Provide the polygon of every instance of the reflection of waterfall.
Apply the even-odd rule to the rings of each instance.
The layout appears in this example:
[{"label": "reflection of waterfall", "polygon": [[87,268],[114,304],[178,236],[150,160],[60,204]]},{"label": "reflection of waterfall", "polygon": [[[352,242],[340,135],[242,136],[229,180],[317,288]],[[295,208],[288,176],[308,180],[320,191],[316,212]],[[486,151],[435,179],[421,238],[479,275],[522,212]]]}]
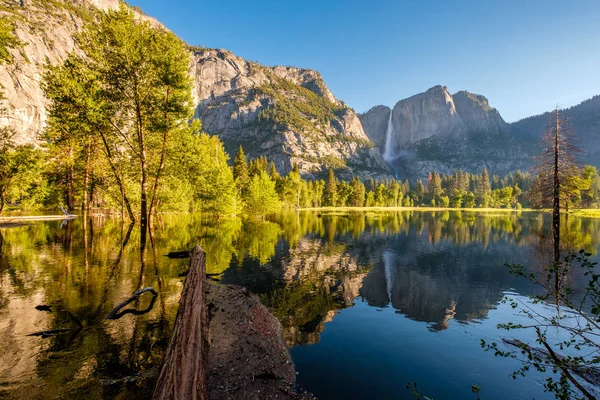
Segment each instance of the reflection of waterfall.
[{"label": "reflection of waterfall", "polygon": [[383,157],[385,161],[389,162],[394,159],[393,158],[392,150],[393,130],[393,123],[392,119],[393,109],[391,109],[388,121],[386,135],[385,149],[384,150]]},{"label": "reflection of waterfall", "polygon": [[386,288],[386,292],[389,298],[390,304],[391,304],[392,299],[393,279],[396,274],[396,269],[394,263],[394,254],[390,252],[386,251],[382,255],[385,272]]}]

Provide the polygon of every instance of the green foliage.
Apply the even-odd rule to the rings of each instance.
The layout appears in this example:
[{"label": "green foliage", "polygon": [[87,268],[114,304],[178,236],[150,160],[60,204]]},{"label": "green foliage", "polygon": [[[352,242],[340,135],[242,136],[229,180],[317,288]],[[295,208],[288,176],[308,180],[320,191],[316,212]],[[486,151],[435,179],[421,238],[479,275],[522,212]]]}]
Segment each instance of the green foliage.
[{"label": "green foliage", "polygon": [[484,168],[480,177],[476,181],[476,189],[475,193],[476,199],[476,205],[480,207],[487,207],[489,204],[489,199],[488,197],[491,191],[491,187],[488,172],[486,168]]},{"label": "green foliage", "polygon": [[0,21],[0,64],[5,62],[9,62],[13,59],[9,50],[15,48],[19,47],[21,43],[18,39],[13,32],[14,29],[9,19],[4,16]]},{"label": "green foliage", "polygon": [[[235,184],[232,170],[228,164],[229,157],[225,151],[222,143],[217,137],[195,131],[191,128],[183,131],[176,145],[179,155],[168,167],[166,173],[167,179],[174,187],[183,182],[182,188],[185,188],[188,198],[186,211],[196,210],[225,216],[237,213],[240,208],[240,201]],[[166,211],[173,208],[167,202],[165,206]],[[168,190],[164,189],[161,193],[168,196]]]},{"label": "green foliage", "polygon": [[334,103],[308,89],[273,75],[271,83],[256,88],[257,95],[268,97],[273,102],[260,112],[258,117],[259,123],[264,123],[270,126],[275,125],[278,132],[290,129],[305,133],[316,133],[321,132],[323,127],[328,126],[330,121],[339,113],[343,112],[345,108]]},{"label": "green foliage", "polygon": [[2,212],[7,202],[19,202],[36,200],[40,192],[37,190],[42,181],[40,174],[41,168],[40,162],[41,158],[40,151],[36,149],[31,145],[14,145],[9,138],[4,138],[0,143],[0,212]]},{"label": "green foliage", "polygon": [[351,185],[352,191],[348,201],[348,205],[354,207],[363,207],[365,203],[365,187],[363,183],[357,178],[352,178]]},{"label": "green foliage", "polygon": [[249,162],[249,176],[252,177],[263,172],[268,174],[269,173],[268,168],[269,170],[269,162],[266,156],[262,156],[254,159]]},{"label": "green foliage", "polygon": [[236,186],[240,194],[244,193],[250,181],[248,165],[244,151],[241,145],[235,157],[233,167],[233,174],[235,181]]},{"label": "green foliage", "polygon": [[280,206],[279,198],[275,188],[275,184],[266,172],[262,171],[253,176],[248,187],[244,200],[245,200],[245,211],[249,214],[255,216],[260,216],[264,217],[265,215],[276,211]]},{"label": "green foliage", "polygon": [[332,207],[337,205],[337,199],[338,195],[337,190],[337,180],[332,169],[329,168],[327,181],[324,188],[323,199],[323,205],[326,206]]}]

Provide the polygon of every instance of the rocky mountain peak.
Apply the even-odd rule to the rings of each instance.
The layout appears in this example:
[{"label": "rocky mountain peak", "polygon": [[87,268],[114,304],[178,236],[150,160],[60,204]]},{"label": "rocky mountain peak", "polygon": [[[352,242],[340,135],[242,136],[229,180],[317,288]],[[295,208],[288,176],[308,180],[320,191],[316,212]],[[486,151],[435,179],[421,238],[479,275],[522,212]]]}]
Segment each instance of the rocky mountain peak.
[{"label": "rocky mountain peak", "polygon": [[225,50],[201,49],[195,51],[193,64],[190,71],[195,80],[196,116],[202,120],[204,129],[209,133],[220,136],[229,152],[235,152],[241,144],[250,157],[267,156],[283,174],[289,172],[295,162],[304,176],[313,176],[324,173],[327,168],[334,168],[343,176],[349,177],[354,174],[364,176],[384,176],[388,174],[387,167],[378,151],[374,149],[354,111],[335,98],[324,82],[320,73],[307,69],[281,66],[269,67],[245,60]]},{"label": "rocky mountain peak", "polygon": [[424,92],[400,101],[394,107],[392,113],[392,131],[395,139],[391,141],[397,150],[404,145],[414,143],[432,136],[441,135],[452,135],[463,132],[465,128],[457,113],[454,101],[452,97],[445,86],[435,86]]},{"label": "rocky mountain peak", "polygon": [[453,99],[459,115],[469,133],[476,133],[496,134],[508,131],[508,126],[496,109],[490,106],[486,97],[465,91],[460,91],[453,95]]},{"label": "rocky mountain peak", "polygon": [[490,106],[488,100],[483,96],[464,91],[460,91],[451,96],[446,86],[437,85],[424,92],[399,101],[392,110],[392,116],[382,108],[374,108],[360,116],[366,134],[379,147],[387,162],[392,165],[400,176],[423,177],[433,169],[444,172],[449,172],[456,167],[477,172],[495,157],[506,160],[496,163],[503,166],[493,170],[504,171],[516,166],[521,167],[517,159],[521,153],[512,149],[511,139],[503,137],[509,133],[508,126],[496,109]]}]

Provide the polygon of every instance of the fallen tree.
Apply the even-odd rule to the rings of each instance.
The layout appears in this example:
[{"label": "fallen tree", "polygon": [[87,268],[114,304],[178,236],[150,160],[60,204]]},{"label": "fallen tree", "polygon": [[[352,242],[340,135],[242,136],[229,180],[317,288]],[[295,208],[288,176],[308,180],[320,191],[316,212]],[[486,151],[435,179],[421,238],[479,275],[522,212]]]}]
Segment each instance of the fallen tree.
[{"label": "fallen tree", "polygon": [[206,275],[205,254],[200,246],[196,246],[191,252],[190,266],[185,281],[180,300],[172,336],[163,360],[160,372],[153,396],[154,400],[174,400],[178,399],[201,400],[208,400],[207,391],[208,331],[209,326],[208,311],[206,300]]}]

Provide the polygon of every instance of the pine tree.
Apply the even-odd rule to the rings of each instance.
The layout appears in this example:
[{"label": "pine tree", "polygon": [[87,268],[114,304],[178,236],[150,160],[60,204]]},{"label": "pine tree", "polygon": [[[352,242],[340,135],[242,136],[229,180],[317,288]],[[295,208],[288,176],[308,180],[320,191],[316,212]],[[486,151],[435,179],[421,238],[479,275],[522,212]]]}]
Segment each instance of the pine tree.
[{"label": "pine tree", "polygon": [[349,202],[349,206],[354,207],[363,207],[365,203],[365,187],[358,177],[354,177],[351,182],[352,193],[348,201]]},{"label": "pine tree", "polygon": [[324,189],[323,198],[323,205],[326,206],[332,207],[336,206],[337,200],[337,183],[336,178],[332,169],[329,168],[327,181]]},{"label": "pine tree", "polygon": [[233,170],[233,174],[238,191],[241,195],[245,191],[250,181],[250,178],[248,170],[248,165],[244,151],[242,146],[240,145],[238,152],[234,159]]},{"label": "pine tree", "polygon": [[489,176],[487,169],[488,168],[484,168],[481,175],[477,181],[477,185],[475,194],[476,198],[476,204],[480,207],[488,207],[488,197],[491,191],[490,181]]},{"label": "pine tree", "polygon": [[428,184],[428,192],[429,196],[433,199],[437,199],[440,195],[441,196],[443,192],[440,175],[435,171],[434,171],[429,175]]},{"label": "pine tree", "polygon": [[268,160],[265,156],[261,156],[250,161],[249,166],[249,176],[252,177],[255,175],[259,174],[262,172],[269,173],[269,164]]},{"label": "pine tree", "polygon": [[572,144],[572,136],[565,122],[561,117],[558,108],[552,113],[552,118],[546,130],[542,135],[543,150],[539,157],[536,167],[536,186],[531,190],[539,195],[540,205],[544,206],[552,204],[552,227],[554,243],[554,261],[558,263],[560,259],[560,213],[561,201],[564,206],[571,193],[572,187],[568,184],[579,172],[573,157],[580,150]]},{"label": "pine tree", "polygon": [[414,190],[415,197],[414,201],[419,205],[421,204],[424,199],[425,191],[425,187],[422,181],[420,179],[416,181],[415,188],[415,192]]}]

